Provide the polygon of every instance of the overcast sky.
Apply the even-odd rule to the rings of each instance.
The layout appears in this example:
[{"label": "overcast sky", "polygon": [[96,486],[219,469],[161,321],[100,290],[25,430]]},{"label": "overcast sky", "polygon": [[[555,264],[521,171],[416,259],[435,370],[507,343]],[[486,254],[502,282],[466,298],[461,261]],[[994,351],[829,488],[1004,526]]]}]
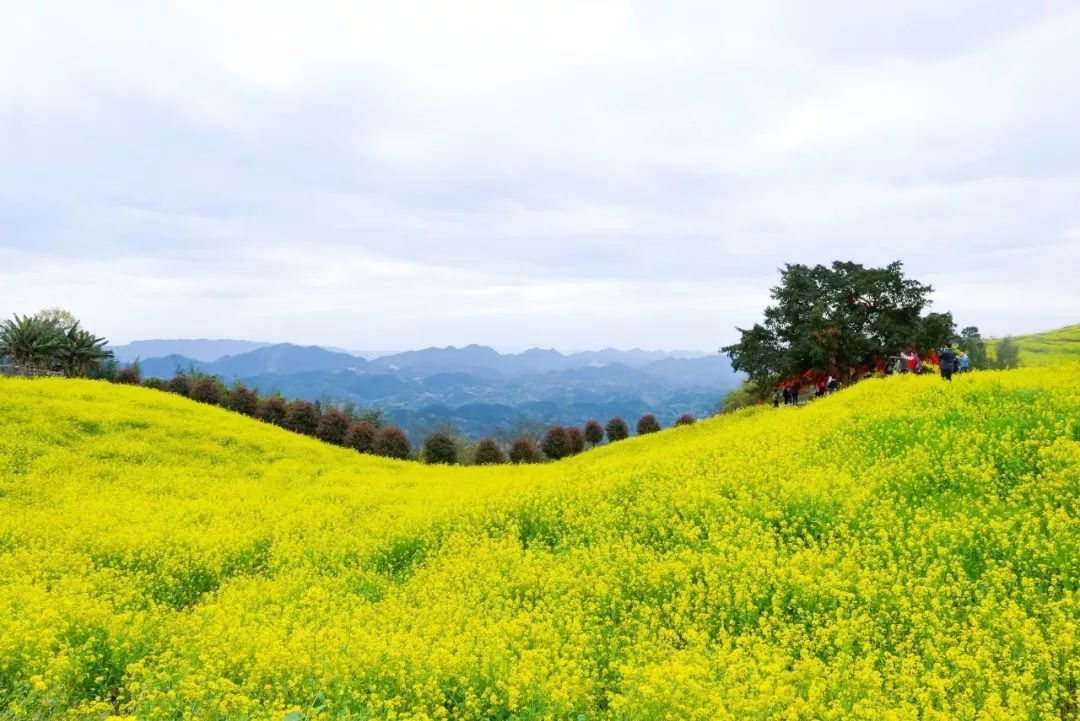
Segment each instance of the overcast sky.
[{"label": "overcast sky", "polygon": [[385,350],[477,342],[508,350],[537,346],[573,349],[602,346],[712,349],[735,338],[734,326],[758,321],[780,264],[848,259],[872,265],[901,259],[912,276],[935,285],[935,307],[993,334],[1042,330],[1080,321],[1080,6],[1075,2],[648,2],[254,2],[100,3],[0,0],[0,314],[62,305],[115,342],[157,337],[229,337]]}]

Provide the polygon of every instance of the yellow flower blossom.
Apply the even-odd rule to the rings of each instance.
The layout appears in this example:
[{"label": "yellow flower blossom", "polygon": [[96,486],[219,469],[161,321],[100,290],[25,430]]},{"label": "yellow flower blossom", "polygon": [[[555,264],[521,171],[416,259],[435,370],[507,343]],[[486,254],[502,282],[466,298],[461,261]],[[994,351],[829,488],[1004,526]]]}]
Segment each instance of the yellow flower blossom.
[{"label": "yellow flower blossom", "polygon": [[802,408],[758,408],[601,448],[555,464],[472,468],[436,467],[363,456],[165,393],[88,381],[0,379],[0,718],[256,720],[389,719],[730,720],[741,719],[1058,719],[1076,716],[1080,697],[1080,365],[959,375],[950,383],[914,375],[867,381]]}]

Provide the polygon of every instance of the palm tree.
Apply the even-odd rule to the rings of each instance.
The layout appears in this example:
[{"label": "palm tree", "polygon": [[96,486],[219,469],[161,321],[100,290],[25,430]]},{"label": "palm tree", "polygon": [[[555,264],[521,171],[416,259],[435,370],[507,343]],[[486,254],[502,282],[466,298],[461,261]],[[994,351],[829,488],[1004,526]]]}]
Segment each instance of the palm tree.
[{"label": "palm tree", "polygon": [[63,343],[59,351],[59,358],[66,375],[70,377],[78,377],[85,376],[90,367],[100,361],[113,357],[113,352],[104,349],[107,340],[81,328],[78,321],[62,334]]},{"label": "palm tree", "polygon": [[33,316],[20,316],[16,313],[13,318],[0,325],[0,357],[8,357],[15,365],[50,370],[57,364],[59,351],[65,343],[64,334],[53,324]]}]

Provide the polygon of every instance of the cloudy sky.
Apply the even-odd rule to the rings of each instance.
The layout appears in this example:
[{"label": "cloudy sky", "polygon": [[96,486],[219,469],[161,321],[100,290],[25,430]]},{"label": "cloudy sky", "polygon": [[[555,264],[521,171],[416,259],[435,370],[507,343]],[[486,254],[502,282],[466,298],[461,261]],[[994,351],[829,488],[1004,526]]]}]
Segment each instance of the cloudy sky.
[{"label": "cloudy sky", "polygon": [[116,342],[153,337],[229,337],[385,349],[479,342],[502,348],[623,346],[713,349],[759,318],[780,264],[850,259],[872,265],[902,259],[911,275],[935,285],[935,307],[995,335],[1046,329],[1080,321],[1080,5],[1074,2],[631,2],[177,2],[0,2],[0,314],[61,305]]}]

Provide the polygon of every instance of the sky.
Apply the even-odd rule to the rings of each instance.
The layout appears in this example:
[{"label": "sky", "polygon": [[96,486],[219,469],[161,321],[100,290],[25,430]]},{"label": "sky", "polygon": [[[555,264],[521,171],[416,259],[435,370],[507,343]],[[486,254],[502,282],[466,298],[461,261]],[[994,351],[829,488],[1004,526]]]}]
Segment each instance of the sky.
[{"label": "sky", "polygon": [[934,285],[934,308],[993,335],[1043,330],[1080,322],[1080,5],[1074,2],[606,2],[152,2],[68,2],[0,0],[0,315],[61,305],[116,344],[144,338],[237,338],[384,350],[481,343],[501,349],[625,347],[715,349],[758,320],[783,264],[851,260],[873,266],[901,259],[909,276]]}]

